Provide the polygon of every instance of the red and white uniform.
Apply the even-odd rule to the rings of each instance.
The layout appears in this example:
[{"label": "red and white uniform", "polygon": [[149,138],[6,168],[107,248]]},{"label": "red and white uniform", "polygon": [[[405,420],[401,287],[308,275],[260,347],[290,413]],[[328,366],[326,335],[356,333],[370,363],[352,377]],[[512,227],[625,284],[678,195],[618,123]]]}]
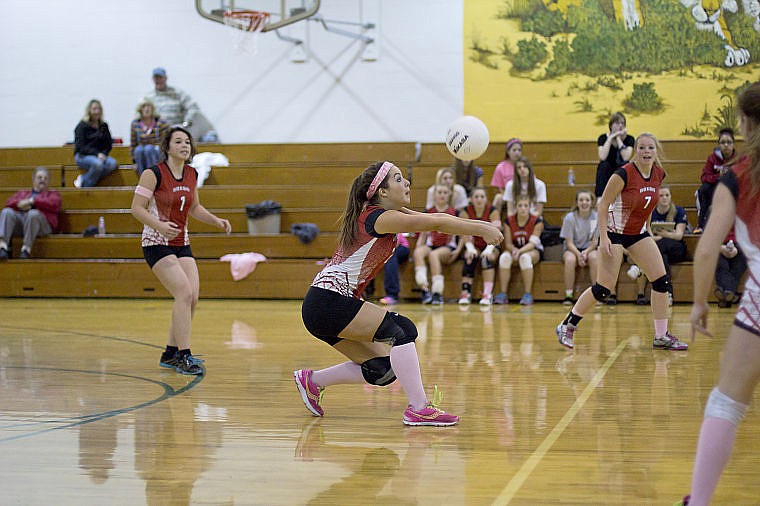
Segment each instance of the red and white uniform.
[{"label": "red and white uniform", "polygon": [[378,234],[374,229],[375,220],[386,210],[377,206],[370,206],[361,212],[358,218],[358,238],[347,251],[340,246],[328,263],[314,279],[311,285],[315,287],[330,290],[348,297],[360,298],[366,285],[378,272],[393,254],[397,243],[396,233],[386,234]]},{"label": "red and white uniform", "polygon": [[153,215],[166,222],[171,221],[182,231],[173,239],[169,240],[154,229],[145,224],[142,235],[142,246],[166,245],[171,246],[185,246],[189,244],[189,238],[187,226],[187,219],[189,211],[193,204],[197,180],[197,170],[188,164],[184,165],[182,178],[178,180],[173,175],[167,164],[163,162],[147,170],[152,170],[156,176],[158,184],[149,202],[148,211]]},{"label": "red and white uniform", "polygon": [[[490,223],[491,222],[490,217],[491,214],[495,208],[489,204],[485,206],[484,210],[480,216],[477,215],[474,207],[471,203],[463,210],[466,212],[469,219],[478,220]],[[487,245],[485,241],[482,237],[477,236],[473,236],[473,245],[478,249],[482,251]]]},{"label": "red and white uniform", "polygon": [[645,232],[647,220],[658,203],[659,189],[665,176],[664,170],[657,164],[653,164],[649,178],[644,178],[634,163],[627,163],[613,173],[623,178],[625,187],[610,206],[608,212],[608,232],[630,235],[637,235]]},{"label": "red and white uniform", "polygon": [[751,178],[749,169],[750,159],[745,156],[720,179],[721,183],[726,185],[733,195],[736,201],[736,217],[734,227],[736,240],[746,258],[748,268],[741,301],[734,323],[741,327],[760,336],[760,212],[758,212],[758,199],[757,194],[753,194]]},{"label": "red and white uniform", "polygon": [[[517,221],[517,215],[508,216],[507,223],[508,227],[509,225],[513,245],[519,248],[523,246],[529,242],[531,236],[534,232],[535,226],[543,220],[535,215],[531,215],[525,225],[520,226]],[[537,245],[537,249],[542,249],[542,247]]]},{"label": "red and white uniform", "polygon": [[[431,231],[427,233],[426,245],[429,247],[434,249],[439,247],[448,246],[455,249],[456,247],[456,240],[454,235],[444,233],[436,231]],[[453,216],[457,216],[457,212],[455,208],[451,207],[447,208],[445,211],[439,211],[434,207],[433,207],[426,210],[427,213],[437,213],[442,212]]]}]

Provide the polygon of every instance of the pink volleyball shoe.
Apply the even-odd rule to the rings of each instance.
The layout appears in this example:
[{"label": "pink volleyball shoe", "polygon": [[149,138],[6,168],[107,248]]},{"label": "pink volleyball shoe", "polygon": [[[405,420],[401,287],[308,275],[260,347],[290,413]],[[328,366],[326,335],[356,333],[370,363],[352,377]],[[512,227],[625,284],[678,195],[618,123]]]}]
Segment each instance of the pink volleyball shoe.
[{"label": "pink volleyball shoe", "polygon": [[321,406],[321,402],[324,389],[319,387],[312,382],[311,377],[314,371],[306,369],[302,369],[293,372],[294,379],[302,399],[307,409],[315,416],[323,416],[324,412]]}]

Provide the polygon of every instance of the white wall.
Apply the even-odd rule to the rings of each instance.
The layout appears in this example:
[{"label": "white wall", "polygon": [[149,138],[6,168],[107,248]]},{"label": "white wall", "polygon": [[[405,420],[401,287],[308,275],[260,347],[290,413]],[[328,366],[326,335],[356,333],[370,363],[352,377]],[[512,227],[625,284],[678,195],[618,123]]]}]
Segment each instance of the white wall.
[{"label": "white wall", "polygon": [[380,58],[374,62],[362,61],[363,43],[325,31],[312,21],[291,27],[307,34],[309,58],[306,63],[292,63],[289,58],[292,46],[270,33],[261,35],[256,56],[235,52],[229,27],[200,18],[190,0],[2,0],[0,10],[0,147],[60,145],[73,139],[73,130],[90,98],[100,98],[113,136],[129,140],[129,126],[137,101],[152,87],[151,68],[165,66],[169,85],[184,89],[194,98],[226,143],[393,141],[442,141],[447,124],[463,112],[462,32],[462,0],[322,0],[321,14],[328,19],[375,21]]}]

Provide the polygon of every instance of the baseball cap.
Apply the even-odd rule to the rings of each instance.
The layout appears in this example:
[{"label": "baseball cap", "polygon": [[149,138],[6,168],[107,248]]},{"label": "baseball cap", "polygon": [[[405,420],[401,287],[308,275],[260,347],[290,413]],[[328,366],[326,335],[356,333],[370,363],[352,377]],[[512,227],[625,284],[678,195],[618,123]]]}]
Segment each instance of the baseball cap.
[{"label": "baseball cap", "polygon": [[162,67],[157,67],[153,69],[152,74],[153,76],[157,76],[166,77],[166,70]]}]

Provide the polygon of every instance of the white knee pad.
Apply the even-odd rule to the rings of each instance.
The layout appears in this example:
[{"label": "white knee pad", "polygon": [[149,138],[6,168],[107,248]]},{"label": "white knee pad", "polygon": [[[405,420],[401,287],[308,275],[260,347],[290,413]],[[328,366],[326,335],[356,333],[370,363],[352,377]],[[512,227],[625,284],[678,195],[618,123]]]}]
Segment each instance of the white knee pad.
[{"label": "white knee pad", "polygon": [[521,270],[532,270],[533,268],[533,262],[531,256],[525,253],[519,256],[519,265]]},{"label": "white knee pad", "polygon": [[427,273],[427,266],[419,266],[415,268],[415,280],[418,286],[423,287],[428,286]]},{"label": "white knee pad", "polygon": [[444,289],[444,275],[434,275],[432,278],[431,292],[435,293],[442,294]]},{"label": "white knee pad", "polygon": [[507,269],[511,268],[512,262],[511,252],[505,252],[500,255],[499,260],[499,268],[506,269]]},{"label": "white knee pad", "polygon": [[749,406],[738,402],[719,391],[717,387],[712,390],[706,405],[704,414],[705,418],[710,417],[728,420],[736,426],[743,418]]}]

